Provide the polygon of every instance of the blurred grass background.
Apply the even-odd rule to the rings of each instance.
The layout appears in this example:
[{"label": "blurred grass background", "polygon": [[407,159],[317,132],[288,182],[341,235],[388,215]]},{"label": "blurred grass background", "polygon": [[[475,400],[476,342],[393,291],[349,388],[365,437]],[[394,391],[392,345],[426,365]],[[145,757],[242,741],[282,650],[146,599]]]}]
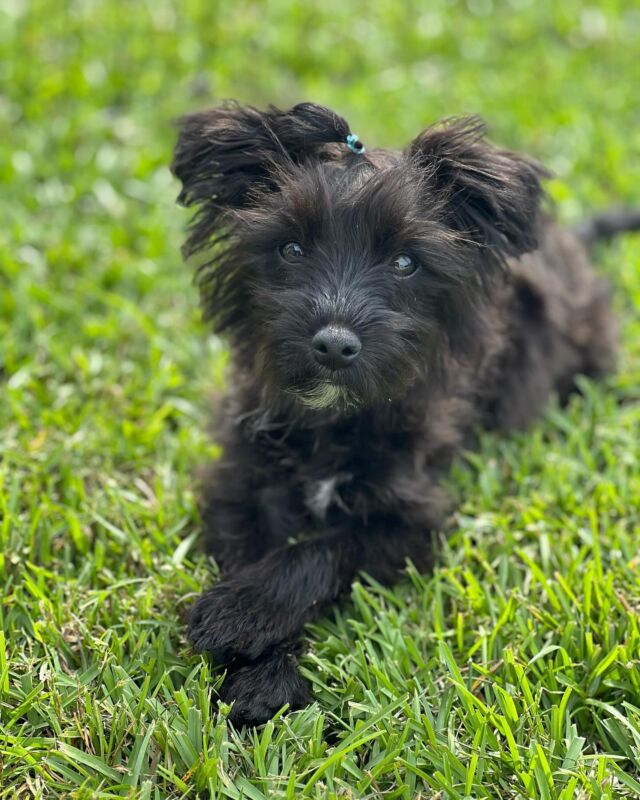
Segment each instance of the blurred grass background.
[{"label": "blurred grass background", "polygon": [[638,1],[460,0],[349,2],[118,0],[5,0],[0,6],[0,582],[0,797],[352,797],[541,798],[640,797],[640,659],[638,558],[640,431],[640,242],[629,236],[602,250],[598,262],[614,283],[625,337],[621,371],[609,387],[586,387],[565,413],[554,408],[534,431],[504,441],[491,437],[454,472],[453,485],[464,501],[455,532],[433,575],[390,591],[358,586],[350,607],[311,628],[303,664],[320,704],[270,723],[258,733],[232,731],[217,708],[210,666],[189,654],[178,619],[209,575],[212,566],[199,554],[191,472],[217,449],[204,434],[210,390],[221,383],[225,348],[201,326],[189,268],[178,257],[186,215],[172,204],[178,189],[168,172],[177,115],[228,98],[284,106],[308,99],[335,107],[369,145],[402,146],[424,126],[442,116],[473,112],[484,114],[495,141],[534,153],[555,171],[550,189],[562,219],[573,220],[597,207],[640,203],[640,5]]}]

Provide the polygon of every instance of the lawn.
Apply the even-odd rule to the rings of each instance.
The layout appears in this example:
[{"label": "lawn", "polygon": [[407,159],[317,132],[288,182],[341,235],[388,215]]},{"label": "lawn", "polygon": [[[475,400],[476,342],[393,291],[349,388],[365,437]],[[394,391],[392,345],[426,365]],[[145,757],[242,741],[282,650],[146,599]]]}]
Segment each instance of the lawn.
[{"label": "lawn", "polygon": [[362,581],[354,586],[349,604],[308,628],[302,664],[318,702],[253,730],[234,730],[215,698],[221,676],[187,645],[180,617],[216,569],[198,550],[198,519],[192,487],[197,466],[219,452],[205,434],[206,421],[223,380],[225,349],[201,324],[191,270],[178,256],[188,213],[173,205],[178,188],[168,171],[178,114],[230,97],[285,106],[306,98],[337,107],[367,144],[403,145],[425,125],[443,115],[481,112],[498,142],[533,152],[556,172],[549,189],[562,219],[573,222],[592,209],[640,202],[640,1],[458,0],[299,3],[216,0],[8,0],[0,7],[0,765],[0,798],[473,798],[639,798],[640,778],[640,236],[627,236],[600,249],[597,264],[613,281],[624,341],[619,373],[606,384],[589,384],[563,411],[554,405],[532,430],[507,438],[483,436],[480,451],[458,461],[449,481],[461,505],[432,575],[412,574],[393,592]]}]

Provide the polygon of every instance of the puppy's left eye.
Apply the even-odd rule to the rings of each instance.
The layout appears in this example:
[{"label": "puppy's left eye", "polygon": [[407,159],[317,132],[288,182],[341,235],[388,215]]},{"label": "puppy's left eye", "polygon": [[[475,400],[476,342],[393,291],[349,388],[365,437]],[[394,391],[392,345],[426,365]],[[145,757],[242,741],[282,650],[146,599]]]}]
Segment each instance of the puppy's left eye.
[{"label": "puppy's left eye", "polygon": [[293,262],[304,256],[304,250],[298,242],[291,241],[286,243],[280,247],[280,254],[286,261]]},{"label": "puppy's left eye", "polygon": [[418,270],[419,266],[408,254],[400,254],[393,260],[393,268],[397,277],[402,278],[407,278],[413,275]]}]

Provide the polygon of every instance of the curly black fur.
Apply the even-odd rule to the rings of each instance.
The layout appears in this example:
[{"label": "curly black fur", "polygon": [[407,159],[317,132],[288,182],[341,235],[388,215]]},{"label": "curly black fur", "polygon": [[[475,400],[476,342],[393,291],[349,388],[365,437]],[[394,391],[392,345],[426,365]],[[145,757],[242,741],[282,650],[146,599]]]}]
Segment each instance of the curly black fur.
[{"label": "curly black fur", "polygon": [[[450,505],[439,483],[455,455],[472,442],[472,431],[479,425],[504,430],[525,425],[541,411],[551,392],[568,395],[578,374],[598,376],[613,368],[616,340],[607,287],[592,271],[586,251],[576,235],[559,228],[542,210],[544,169],[532,159],[488,144],[478,118],[451,120],[425,130],[402,153],[375,149],[356,155],[345,145],[350,126],[331,110],[306,103],[285,112],[229,105],[183,118],[172,170],[182,183],[181,203],[198,208],[184,249],[187,256],[204,249],[210,256],[198,273],[205,315],[229,341],[235,374],[217,431],[225,452],[203,487],[202,511],[207,547],[219,563],[224,579],[200,597],[190,615],[190,636],[197,650],[209,653],[229,668],[222,696],[235,701],[231,717],[238,722],[261,722],[286,703],[299,707],[310,695],[295,666],[295,642],[305,624],[346,591],[361,570],[386,583],[397,579],[409,558],[423,571],[431,562],[431,533],[441,528]],[[311,340],[322,326],[339,326],[357,336],[361,352],[339,370],[320,362]],[[399,269],[409,258],[416,270],[411,275]]]}]

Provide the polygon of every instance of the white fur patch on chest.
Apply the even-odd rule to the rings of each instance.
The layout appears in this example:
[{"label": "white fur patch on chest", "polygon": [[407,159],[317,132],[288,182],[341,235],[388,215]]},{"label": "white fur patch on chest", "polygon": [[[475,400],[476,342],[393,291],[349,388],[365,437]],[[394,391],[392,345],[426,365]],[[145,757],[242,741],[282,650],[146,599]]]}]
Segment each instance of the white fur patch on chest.
[{"label": "white fur patch on chest", "polygon": [[335,505],[347,514],[352,513],[341,495],[339,489],[342,484],[350,483],[353,476],[349,473],[337,473],[330,477],[306,481],[304,490],[305,504],[310,513],[320,521],[324,521],[329,507]]},{"label": "white fur patch on chest", "polygon": [[337,482],[337,475],[332,477],[308,482],[305,487],[305,504],[314,517],[323,520],[326,516],[327,509],[333,501]]}]

